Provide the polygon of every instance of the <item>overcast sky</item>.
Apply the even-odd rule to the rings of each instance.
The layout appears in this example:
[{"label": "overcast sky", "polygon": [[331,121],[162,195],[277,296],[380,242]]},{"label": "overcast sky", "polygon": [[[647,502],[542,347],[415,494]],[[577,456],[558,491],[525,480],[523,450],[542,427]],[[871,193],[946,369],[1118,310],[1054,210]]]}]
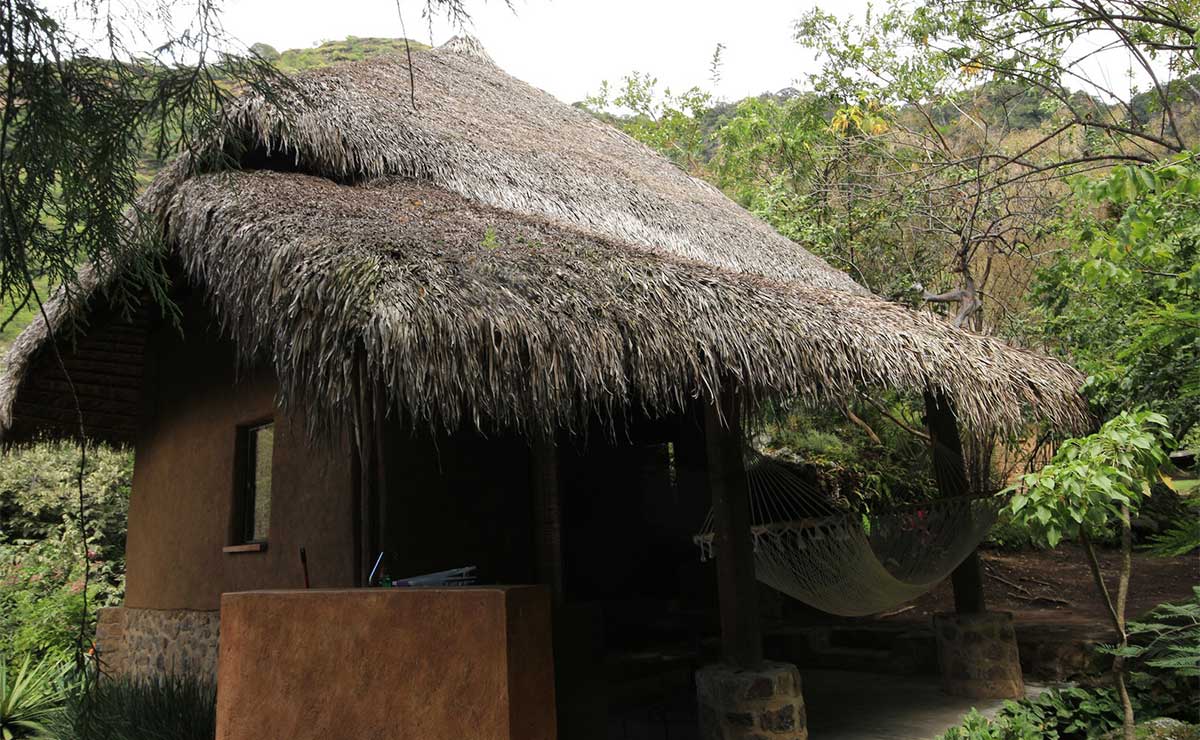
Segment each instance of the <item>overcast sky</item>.
[{"label": "overcast sky", "polygon": [[[681,90],[694,85],[709,86],[709,63],[717,43],[725,44],[722,80],[716,91],[721,97],[732,100],[789,86],[813,67],[812,56],[792,40],[792,22],[815,3],[795,0],[515,0],[515,14],[500,0],[467,0],[475,24],[468,31],[480,39],[496,62],[510,73],[570,103],[596,91],[604,78],[614,82],[632,70],[655,74],[663,84]],[[402,34],[394,0],[227,0],[224,17],[227,30],[244,43],[266,42],[280,50],[310,46],[322,40],[339,40],[349,35],[398,37]],[[422,0],[400,0],[410,37],[429,43],[429,29],[420,18]],[[825,0],[820,7],[861,16],[867,0]],[[455,33],[443,22],[434,25],[433,41],[440,44]]]},{"label": "overcast sky", "polygon": [[[794,21],[815,6],[861,21],[870,0],[513,0],[515,13],[501,0],[465,0],[473,19],[466,31],[478,38],[502,69],[570,103],[598,91],[603,80],[615,83],[632,71],[648,73],[678,93],[696,84],[729,101],[793,86],[804,88],[805,77],[817,68],[812,54],[793,40]],[[224,0],[222,17],[227,34],[245,47],[262,41],[278,49],[305,48],[351,36],[399,37],[403,34],[395,0]],[[1072,51],[1087,58],[1085,75],[1122,95],[1130,88],[1130,59],[1122,52],[1087,55],[1101,40],[1084,39]],[[439,45],[460,31],[439,18],[431,28],[420,18],[425,0],[399,0],[409,37]],[[47,0],[79,34],[91,39],[103,38],[103,25],[88,24],[69,14],[85,5],[74,0]],[[132,42],[153,49],[166,34],[157,20],[136,27],[144,39]],[[720,85],[711,86],[710,61],[718,43],[724,46]],[[177,22],[187,18],[195,0],[173,0],[170,6]],[[1078,81],[1067,78],[1067,87],[1080,88]],[[1144,74],[1132,77],[1144,88]]]}]

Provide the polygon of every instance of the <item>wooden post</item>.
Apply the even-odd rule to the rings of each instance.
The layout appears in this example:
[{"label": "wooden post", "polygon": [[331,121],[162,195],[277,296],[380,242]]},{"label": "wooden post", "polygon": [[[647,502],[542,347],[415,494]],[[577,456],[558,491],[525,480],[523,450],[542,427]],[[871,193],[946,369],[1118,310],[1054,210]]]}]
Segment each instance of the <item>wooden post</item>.
[{"label": "wooden post", "polygon": [[[969,485],[955,413],[949,400],[940,394],[926,392],[924,396],[926,422],[930,437],[934,471],[940,495],[945,498],[970,494]],[[954,593],[955,607],[958,614],[986,612],[982,567],[977,549],[973,551],[953,572],[951,577]]]},{"label": "wooden post", "polygon": [[705,406],[705,437],[714,520],[715,550],[723,655],[724,660],[736,667],[746,669],[757,668],[762,662],[762,640],[752,538],[748,483],[744,466],[743,445],[739,404],[735,392],[728,390],[721,393],[716,403]]},{"label": "wooden post", "polygon": [[536,542],[536,565],[538,582],[550,586],[553,605],[559,606],[564,602],[564,593],[562,531],[562,512],[560,494],[558,462],[558,450],[553,440],[534,441],[531,457],[531,485],[533,497],[533,511]]},{"label": "wooden post", "polygon": [[382,405],[379,393],[371,387],[367,367],[365,350],[361,346],[356,353],[352,394],[354,413],[354,426],[349,430],[354,461],[353,468],[354,491],[353,502],[353,538],[358,564],[354,581],[356,586],[370,586],[369,577],[382,546],[383,524],[381,513],[381,497],[386,495],[386,477],[383,462],[385,455],[382,413],[386,407]]},{"label": "wooden post", "polygon": [[388,530],[387,506],[389,493],[388,476],[388,460],[391,451],[388,438],[386,421],[388,400],[381,384],[371,389],[371,394],[374,400],[372,430],[374,458],[375,493],[371,502],[374,508],[372,514],[374,521],[373,542],[378,551],[386,551]]}]

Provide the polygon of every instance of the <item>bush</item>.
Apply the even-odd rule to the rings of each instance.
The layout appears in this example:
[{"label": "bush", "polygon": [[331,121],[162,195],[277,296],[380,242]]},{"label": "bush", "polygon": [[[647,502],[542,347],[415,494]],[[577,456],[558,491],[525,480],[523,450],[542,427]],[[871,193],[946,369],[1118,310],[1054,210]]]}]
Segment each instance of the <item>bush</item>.
[{"label": "bush", "polygon": [[[874,440],[863,427],[852,423],[844,413],[796,408],[774,409],[754,438],[755,446],[804,465],[820,490],[854,509],[877,507],[927,500],[938,495],[927,447],[922,440],[901,429],[871,405],[854,409],[856,416],[878,437]],[[891,403],[891,413],[898,418],[909,418],[916,427],[921,423],[910,418],[917,414],[907,405],[898,400]]]},{"label": "bush", "polygon": [[1128,625],[1129,646],[1123,650],[1109,647],[1105,652],[1122,654],[1131,662],[1132,691],[1149,712],[1149,716],[1164,716],[1200,724],[1200,705],[1195,700],[1200,694],[1200,586],[1193,587],[1193,598],[1186,602],[1161,604]]},{"label": "bush", "polygon": [[[84,535],[79,526],[76,482],[77,448],[71,444],[51,443],[10,450],[0,457],[0,581],[0,634],[5,636],[5,649],[59,659],[74,651],[84,607]],[[90,562],[90,580],[85,594],[91,607],[118,604],[123,596],[125,527],[133,456],[126,451],[95,447],[89,450],[85,479],[86,552]]]},{"label": "bush", "polygon": [[103,678],[93,682],[89,690],[72,696],[52,729],[59,740],[211,740],[215,737],[216,689],[211,682],[185,675],[173,675],[146,680],[112,679]]},{"label": "bush", "polygon": [[62,679],[63,673],[59,664],[45,659],[33,664],[33,657],[27,654],[17,668],[10,668],[5,657],[0,655],[0,738],[6,740],[49,737],[48,726],[61,710],[66,690]]},{"label": "bush", "polygon": [[1057,737],[1034,712],[1016,709],[1022,705],[1010,701],[1013,711],[1009,716],[1000,716],[993,720],[989,720],[973,709],[960,726],[952,728],[939,738],[939,740],[1051,740]]},{"label": "bush", "polygon": [[[1195,600],[1179,604],[1164,604],[1150,611],[1141,620],[1128,624],[1132,644],[1121,652],[1133,663],[1128,686],[1137,718],[1167,717],[1191,723],[1200,723],[1200,708],[1194,700],[1200,691],[1200,587],[1195,587]],[[1104,686],[1092,688],[1070,687],[1049,690],[1035,698],[1006,703],[995,719],[990,721],[973,711],[962,724],[943,735],[941,740],[1080,740],[1101,737],[1122,727],[1122,710],[1115,688]],[[1118,648],[1108,648],[1106,652],[1115,653]]]},{"label": "bush", "polygon": [[1012,515],[1006,510],[1002,510],[995,523],[989,531],[983,545],[992,548],[1007,551],[1021,551],[1034,547],[1033,536],[1028,526],[1014,521]]},{"label": "bush", "polygon": [[1122,712],[1120,703],[1113,689],[1086,689],[1073,687],[1047,691],[1035,698],[1018,701],[1008,701],[993,720],[989,720],[973,710],[960,725],[941,736],[940,740],[1088,740],[1122,726]]}]

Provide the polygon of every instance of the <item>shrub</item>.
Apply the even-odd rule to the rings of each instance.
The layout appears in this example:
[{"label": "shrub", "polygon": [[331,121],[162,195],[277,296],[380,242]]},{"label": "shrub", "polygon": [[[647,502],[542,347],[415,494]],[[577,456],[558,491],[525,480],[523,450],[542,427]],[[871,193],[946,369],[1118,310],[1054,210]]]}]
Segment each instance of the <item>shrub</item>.
[{"label": "shrub", "polygon": [[185,675],[172,675],[145,680],[115,679],[103,678],[93,682],[88,690],[71,697],[53,729],[58,740],[213,740],[215,735],[216,691],[212,682]]},{"label": "shrub", "polygon": [[[1135,644],[1125,650],[1126,656],[1135,661],[1135,670],[1130,674],[1129,689],[1135,712],[1142,717],[1168,717],[1193,723],[1200,722],[1200,709],[1195,702],[1200,653],[1200,586],[1194,603],[1161,605],[1147,614],[1142,621],[1129,624]],[[1109,686],[1091,688],[1072,687],[1051,689],[1034,698],[1007,702],[994,720],[989,720],[973,710],[961,724],[945,733],[940,740],[1087,740],[1104,736],[1122,728],[1122,708],[1116,690]]]},{"label": "shrub", "polygon": [[1129,633],[1134,644],[1132,655],[1143,660],[1147,667],[1171,673],[1183,678],[1200,678],[1200,586],[1193,586],[1193,599],[1187,602],[1162,604],[1149,612],[1141,619],[1129,624]]},{"label": "shrub", "polygon": [[1012,713],[989,720],[973,709],[958,727],[952,728],[939,738],[939,740],[1056,740],[1057,736],[1053,729],[1047,728],[1045,722],[1036,713],[1014,702],[1009,702]]},{"label": "shrub", "polygon": [[1164,716],[1191,722],[1200,722],[1200,705],[1195,700],[1200,694],[1200,586],[1193,588],[1193,598],[1186,602],[1161,604],[1128,625],[1130,645],[1125,648],[1108,648],[1106,652],[1123,655],[1130,660],[1133,692],[1152,716]]},{"label": "shrub", "polygon": [[[78,449],[69,443],[48,443],[10,450],[0,460],[0,634],[5,636],[5,649],[58,659],[74,651],[85,600],[83,570],[84,534],[79,526],[76,481]],[[124,549],[127,503],[132,470],[132,456],[128,451],[100,447],[89,449],[85,480],[86,549],[91,567],[86,597],[90,607],[120,603],[124,585]]]},{"label": "shrub", "polygon": [[0,738],[8,740],[49,737],[48,725],[60,711],[64,698],[65,691],[60,664],[44,659],[34,664],[31,655],[25,655],[18,668],[12,669],[0,655]]}]

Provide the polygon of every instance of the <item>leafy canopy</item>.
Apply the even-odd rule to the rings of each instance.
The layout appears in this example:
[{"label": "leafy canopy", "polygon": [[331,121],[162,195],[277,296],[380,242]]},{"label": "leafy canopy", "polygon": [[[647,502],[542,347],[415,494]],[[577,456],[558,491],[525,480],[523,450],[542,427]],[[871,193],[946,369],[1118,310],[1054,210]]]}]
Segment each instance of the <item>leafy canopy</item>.
[{"label": "leafy canopy", "polygon": [[1165,417],[1152,411],[1123,412],[1105,423],[1097,433],[1081,438],[1068,440],[1061,445],[1050,463],[1037,472],[1023,476],[1007,508],[1013,520],[1027,526],[1034,538],[1054,547],[1064,538],[1072,539],[1096,534],[1120,518],[1123,506],[1133,513],[1150,492],[1150,484],[1166,457],[1166,447],[1173,442]]},{"label": "leafy canopy", "polygon": [[1031,293],[1034,300],[1032,332],[1053,338],[1090,377],[1084,391],[1105,414],[1145,405],[1167,416],[1172,432],[1187,444],[1200,419],[1200,161],[1190,156],[1179,156],[1150,167],[1119,166],[1101,179],[1082,179],[1076,182],[1077,206],[1063,225],[1062,237],[1079,247],[1065,251],[1036,277]]}]

